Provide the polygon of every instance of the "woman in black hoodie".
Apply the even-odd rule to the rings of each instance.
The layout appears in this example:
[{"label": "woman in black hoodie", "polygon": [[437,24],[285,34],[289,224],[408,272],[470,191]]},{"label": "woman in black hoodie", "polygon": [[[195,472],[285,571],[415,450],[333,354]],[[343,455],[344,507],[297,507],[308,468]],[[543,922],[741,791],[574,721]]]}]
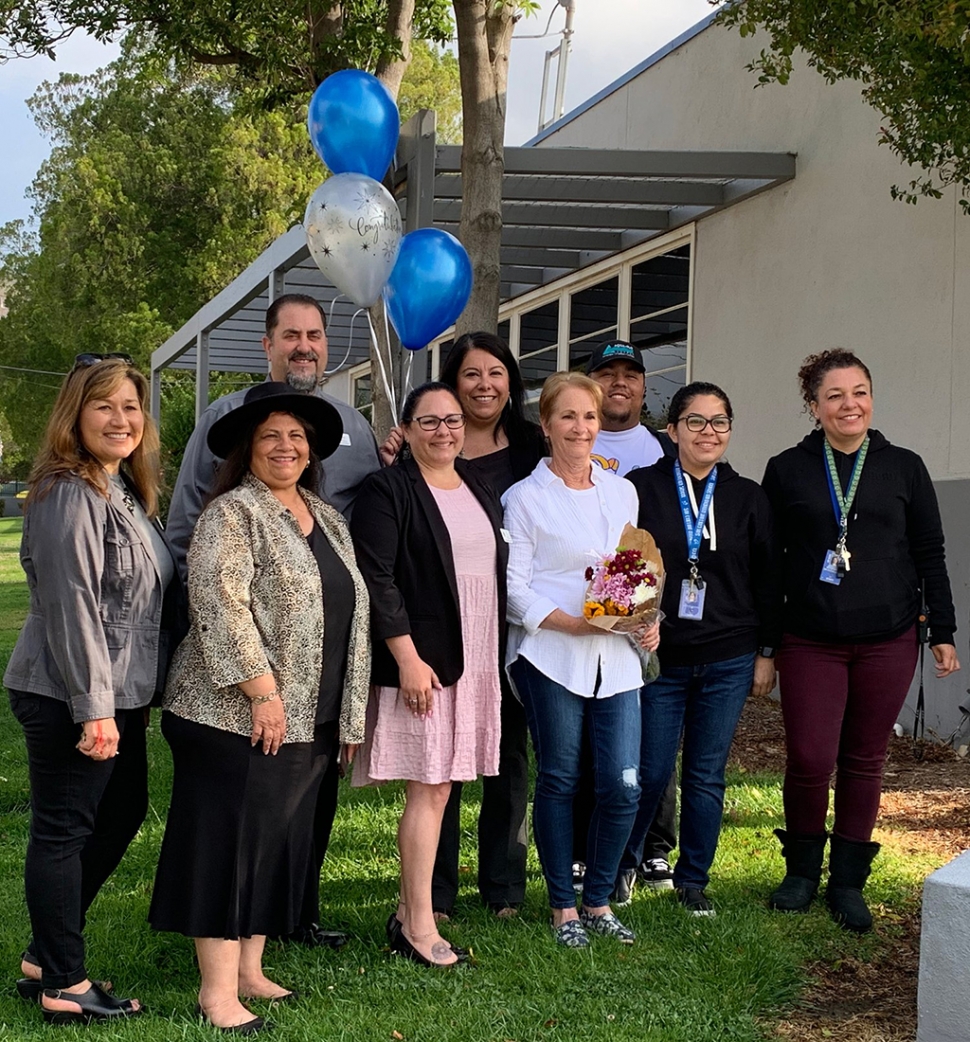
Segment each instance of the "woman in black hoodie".
[{"label": "woman in black hoodie", "polygon": [[870,426],[872,413],[871,375],[853,353],[837,348],[807,358],[799,373],[802,395],[818,429],[768,463],[763,484],[774,511],[776,531],[783,554],[784,632],[778,659],[787,748],[784,794],[786,830],[776,830],[788,866],[784,881],[769,899],[772,908],[804,912],[818,889],[825,844],[830,776],[837,769],[827,902],[834,919],[848,929],[865,933],[873,922],[861,892],[880,844],[870,841],[880,802],[883,765],[890,735],[915,672],[922,584],[929,617],[929,639],[939,678],[959,669],[953,638],[955,619],[945,561],[943,532],[932,481],[919,455],[891,444]]},{"label": "woman in black hoodie", "polygon": [[723,809],[726,762],[737,723],[748,693],[767,694],[775,685],[773,660],[760,649],[767,644],[772,607],[772,524],[769,504],[758,484],[737,474],[722,458],[730,440],[733,412],[726,394],[714,384],[695,382],[677,391],[669,407],[667,431],[677,447],[677,459],[665,457],[652,466],[627,475],[639,495],[639,525],[652,533],[663,555],[666,575],[662,604],[666,617],[661,625],[660,677],[642,690],[641,798],[637,818],[619,871],[636,869],[646,833],[675,764],[679,742],[683,731],[679,856],[674,871],[674,884],[681,904],[692,916],[715,914],[705,891],[717,845]]}]

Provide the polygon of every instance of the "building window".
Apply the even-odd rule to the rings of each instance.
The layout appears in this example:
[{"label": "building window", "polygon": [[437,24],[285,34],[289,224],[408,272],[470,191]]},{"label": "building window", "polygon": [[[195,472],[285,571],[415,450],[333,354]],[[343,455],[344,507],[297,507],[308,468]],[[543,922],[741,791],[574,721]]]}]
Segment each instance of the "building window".
[{"label": "building window", "polygon": [[655,428],[665,426],[667,410],[674,393],[687,382],[688,309],[690,285],[690,246],[686,245],[632,266],[629,322],[631,343],[641,350],[646,372],[646,386],[644,408],[644,422]]},{"label": "building window", "polygon": [[518,360],[528,403],[537,402],[542,385],[547,377],[558,370],[558,345],[559,303],[558,299],[520,315]]},{"label": "building window", "polygon": [[615,276],[573,293],[570,299],[570,315],[568,369],[583,372],[594,348],[607,340],[617,338],[619,276]]},{"label": "building window", "polygon": [[369,422],[373,424],[373,406],[371,373],[367,372],[353,378],[353,405]]}]

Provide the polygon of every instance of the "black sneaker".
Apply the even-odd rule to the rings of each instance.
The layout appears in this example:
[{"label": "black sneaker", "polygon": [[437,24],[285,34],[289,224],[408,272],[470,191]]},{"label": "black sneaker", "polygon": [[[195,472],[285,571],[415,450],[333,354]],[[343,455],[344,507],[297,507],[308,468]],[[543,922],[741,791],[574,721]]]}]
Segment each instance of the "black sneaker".
[{"label": "black sneaker", "polygon": [[577,861],[572,864],[572,882],[574,891],[581,894],[583,890],[585,872],[586,868],[585,863]]},{"label": "black sneaker", "polygon": [[640,881],[647,887],[654,890],[673,889],[673,873],[667,860],[661,856],[644,860],[639,867],[638,872]]},{"label": "black sneaker", "polygon": [[637,872],[635,868],[620,870],[613,892],[611,896],[611,904],[620,907],[628,906],[631,902],[637,879]]},{"label": "black sneaker", "polygon": [[711,902],[707,897],[703,889],[688,887],[677,889],[677,898],[687,914],[695,917],[699,916],[714,917],[716,913]]}]

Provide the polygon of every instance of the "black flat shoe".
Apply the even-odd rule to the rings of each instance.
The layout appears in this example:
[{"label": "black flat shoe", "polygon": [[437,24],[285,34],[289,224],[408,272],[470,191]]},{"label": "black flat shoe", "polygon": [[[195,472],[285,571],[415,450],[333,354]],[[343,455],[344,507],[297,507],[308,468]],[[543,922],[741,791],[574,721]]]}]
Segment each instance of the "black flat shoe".
[{"label": "black flat shoe", "polygon": [[16,989],[19,996],[26,1001],[34,1003],[39,1001],[43,988],[42,981],[30,978],[19,978],[15,984]]},{"label": "black flat shoe", "polygon": [[[462,961],[460,956],[456,963],[441,964],[428,959],[418,952],[404,934],[403,929],[399,929],[390,941],[390,951],[393,956],[398,956],[430,968],[448,970]],[[452,946],[452,951],[456,950]]]},{"label": "black flat shoe", "polygon": [[311,948],[321,947],[339,950],[349,942],[350,938],[345,932],[325,929],[315,922],[306,926],[300,927],[293,933],[282,939],[288,943],[298,943]]},{"label": "black flat shoe", "polygon": [[112,1019],[118,1019],[136,1016],[145,1012],[143,1007],[135,1009],[130,999],[118,999],[108,993],[94,981],[86,992],[77,994],[51,989],[43,989],[42,996],[52,999],[61,1000],[73,1003],[80,1007],[80,1012],[52,1010],[42,1007],[43,1018],[47,1023],[65,1025]]},{"label": "black flat shoe", "polygon": [[[224,1027],[213,1025],[198,1002],[194,1011],[196,1015],[204,1021],[206,1025],[215,1028],[223,1033],[242,1035],[253,1035],[263,1031],[274,1030],[275,1022],[257,1016],[243,1024]],[[288,997],[272,1001],[288,1001]],[[296,993],[287,993],[291,995]]]},{"label": "black flat shoe", "polygon": [[[391,951],[397,954],[403,954],[394,949],[394,941],[397,936],[401,934],[402,925],[395,912],[391,914],[387,920],[386,931],[388,941],[391,947]],[[465,963],[469,962],[471,958],[471,954],[470,950],[460,947],[449,942],[449,946],[456,956],[459,963]],[[429,964],[430,965],[440,966],[442,964]]]}]

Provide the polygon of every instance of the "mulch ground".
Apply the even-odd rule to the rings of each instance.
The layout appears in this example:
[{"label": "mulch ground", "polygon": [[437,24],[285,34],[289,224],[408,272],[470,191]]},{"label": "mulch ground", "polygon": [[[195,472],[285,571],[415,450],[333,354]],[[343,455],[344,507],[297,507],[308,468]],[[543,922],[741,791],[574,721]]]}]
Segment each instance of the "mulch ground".
[{"label": "mulch ground", "polygon": [[[830,963],[819,963],[808,967],[811,981],[794,1011],[776,1027],[776,1036],[796,1042],[819,1042],[834,1039],[858,1042],[912,1042],[916,1036],[916,1005],[919,957],[920,918],[918,912],[903,913],[882,907],[875,910],[880,943],[874,956],[866,962],[847,956]],[[926,745],[922,762],[914,759],[912,738],[892,738],[879,820],[874,839],[902,853],[930,854],[942,864],[970,846],[970,758],[961,758],[948,746]],[[770,698],[748,700],[732,749],[732,760],[750,772],[784,770],[785,749],[780,706]]]}]

